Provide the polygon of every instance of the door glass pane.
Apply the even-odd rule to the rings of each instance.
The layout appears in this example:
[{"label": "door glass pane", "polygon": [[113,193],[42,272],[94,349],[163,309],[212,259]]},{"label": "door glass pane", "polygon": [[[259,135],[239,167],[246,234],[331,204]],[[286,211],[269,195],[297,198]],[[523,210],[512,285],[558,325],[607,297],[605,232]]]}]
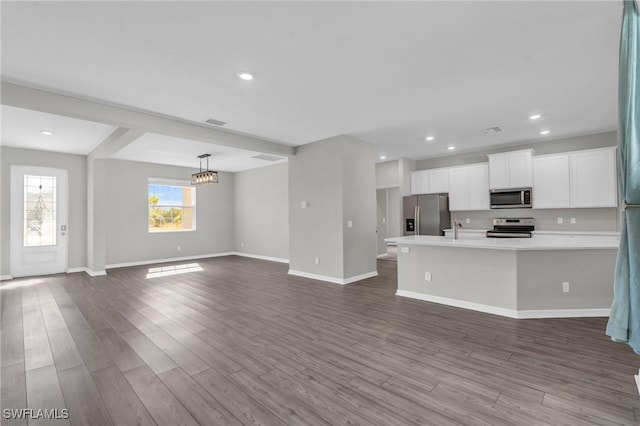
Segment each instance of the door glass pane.
[{"label": "door glass pane", "polygon": [[55,245],[57,232],[56,203],[56,177],[52,176],[42,176],[24,175],[24,213],[23,236],[23,245],[26,247]]}]

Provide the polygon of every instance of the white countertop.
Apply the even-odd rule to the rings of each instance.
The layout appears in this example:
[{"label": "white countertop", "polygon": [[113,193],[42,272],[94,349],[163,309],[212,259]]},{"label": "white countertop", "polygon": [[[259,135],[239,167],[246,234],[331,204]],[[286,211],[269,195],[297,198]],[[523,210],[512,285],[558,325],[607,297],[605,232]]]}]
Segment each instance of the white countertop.
[{"label": "white countertop", "polygon": [[[532,235],[556,235],[579,236],[607,236],[612,237],[619,238],[621,232],[617,231],[576,231],[562,230],[558,231],[544,230],[535,230],[537,231],[532,231]],[[459,233],[473,233],[484,234],[488,231],[485,229],[459,228]],[[448,229],[444,229],[445,232],[451,232],[454,230],[450,228]]]},{"label": "white countertop", "polygon": [[454,240],[450,237],[438,236],[423,236],[425,235],[388,238],[384,241],[393,242],[399,245],[417,245],[451,247],[491,249],[504,250],[571,250],[594,249],[618,249],[619,238],[614,236],[604,236],[582,235],[573,236],[559,234],[553,237],[546,236],[542,238],[534,236],[531,238],[489,238],[477,239],[465,238]]}]

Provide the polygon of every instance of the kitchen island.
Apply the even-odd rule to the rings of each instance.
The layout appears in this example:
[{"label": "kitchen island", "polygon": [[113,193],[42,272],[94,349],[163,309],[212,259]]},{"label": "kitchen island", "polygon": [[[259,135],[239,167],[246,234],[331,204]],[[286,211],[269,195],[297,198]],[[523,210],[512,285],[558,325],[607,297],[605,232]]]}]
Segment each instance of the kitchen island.
[{"label": "kitchen island", "polygon": [[581,317],[590,316],[608,316],[613,296],[613,279],[618,246],[618,235],[610,233],[570,235],[557,234],[537,235],[531,238],[513,238],[453,239],[449,237],[429,236],[413,236],[390,238],[386,241],[398,244],[398,286],[397,295],[515,318]]}]

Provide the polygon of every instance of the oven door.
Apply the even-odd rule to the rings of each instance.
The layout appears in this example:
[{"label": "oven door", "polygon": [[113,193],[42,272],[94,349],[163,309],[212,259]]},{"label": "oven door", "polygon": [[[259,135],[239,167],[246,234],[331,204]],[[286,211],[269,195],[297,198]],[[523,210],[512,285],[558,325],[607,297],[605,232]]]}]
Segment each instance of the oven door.
[{"label": "oven door", "polygon": [[490,205],[491,209],[522,208],[532,208],[531,197],[531,188],[518,188],[520,189],[500,190],[490,190]]}]

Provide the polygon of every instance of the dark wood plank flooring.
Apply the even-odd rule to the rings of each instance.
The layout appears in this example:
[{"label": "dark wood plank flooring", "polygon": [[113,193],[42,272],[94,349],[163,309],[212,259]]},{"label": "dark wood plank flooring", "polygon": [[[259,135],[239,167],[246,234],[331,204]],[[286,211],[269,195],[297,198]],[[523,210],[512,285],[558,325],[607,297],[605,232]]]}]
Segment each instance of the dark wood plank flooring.
[{"label": "dark wood plank flooring", "polygon": [[[4,281],[0,286],[2,408],[69,409],[70,419],[41,423],[81,425],[195,424],[210,425],[357,424],[422,425],[429,424],[530,425],[639,424],[640,399],[632,377],[640,365],[640,359],[625,345],[612,343],[604,333],[605,318],[574,319],[515,320],[435,304],[396,297],[396,262],[379,260],[379,276],[344,287],[287,275],[287,265],[232,256],[197,261],[203,271],[147,279],[149,266],[110,270],[107,277],[91,278],[83,274],[57,275]],[[28,421],[2,419],[2,424],[26,425]]]}]

